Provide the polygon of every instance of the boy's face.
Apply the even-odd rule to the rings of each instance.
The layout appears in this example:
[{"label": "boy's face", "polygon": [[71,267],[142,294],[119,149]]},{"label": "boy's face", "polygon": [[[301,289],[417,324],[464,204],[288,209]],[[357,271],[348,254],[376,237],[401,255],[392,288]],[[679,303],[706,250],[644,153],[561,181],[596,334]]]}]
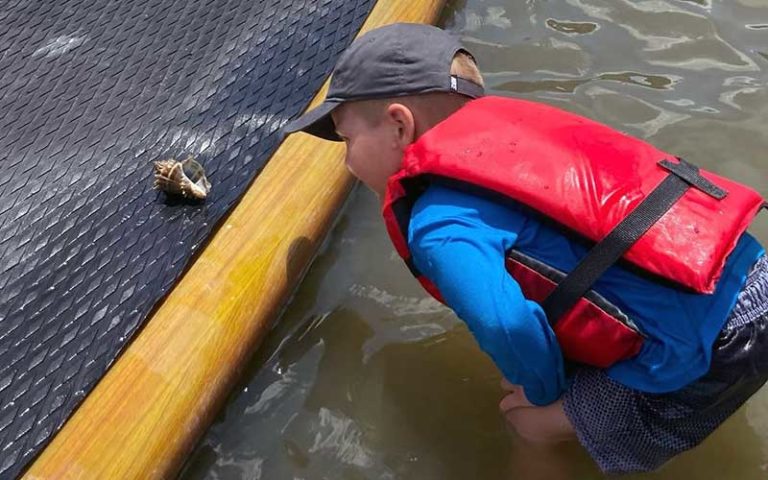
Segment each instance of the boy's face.
[{"label": "boy's face", "polygon": [[346,164],[348,169],[367,186],[375,192],[383,199],[388,178],[399,170],[405,147],[413,141],[413,118],[407,108],[398,104],[393,104],[375,111],[370,111],[371,106],[361,102],[340,105],[332,114],[337,133],[346,143]]}]

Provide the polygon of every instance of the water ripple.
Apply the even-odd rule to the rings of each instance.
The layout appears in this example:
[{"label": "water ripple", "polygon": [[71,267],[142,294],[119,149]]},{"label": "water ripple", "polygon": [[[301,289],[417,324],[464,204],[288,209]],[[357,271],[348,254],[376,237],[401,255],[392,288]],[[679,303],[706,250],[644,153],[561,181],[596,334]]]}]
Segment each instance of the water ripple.
[{"label": "water ripple", "polygon": [[573,93],[579,87],[592,81],[599,80],[616,82],[634,85],[657,90],[671,90],[680,77],[646,74],[635,72],[606,72],[595,77],[583,79],[541,79],[532,81],[516,80],[508,81],[494,86],[494,88],[520,94],[539,92]]},{"label": "water ripple", "polygon": [[369,299],[386,308],[398,317],[410,315],[421,315],[439,312],[445,309],[441,304],[431,297],[410,297],[393,295],[372,285],[363,285],[355,284],[350,289],[350,293],[356,296]]},{"label": "water ripple", "polygon": [[560,21],[550,18],[546,20],[546,25],[551,28],[562,33],[571,34],[588,34],[596,31],[599,27],[598,23],[588,22],[578,22]]},{"label": "water ripple", "polygon": [[617,81],[623,83],[636,85],[646,87],[653,89],[666,90],[671,89],[678,79],[659,75],[644,74],[636,72],[619,72],[617,73],[605,73],[597,77],[601,80]]}]

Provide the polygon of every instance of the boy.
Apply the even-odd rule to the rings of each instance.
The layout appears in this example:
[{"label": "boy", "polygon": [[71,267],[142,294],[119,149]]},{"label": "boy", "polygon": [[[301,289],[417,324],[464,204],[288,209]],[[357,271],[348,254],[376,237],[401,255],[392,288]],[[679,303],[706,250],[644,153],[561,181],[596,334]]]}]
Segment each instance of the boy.
[{"label": "boy", "polygon": [[619,473],[654,470],[671,457],[698,444],[763,385],[768,377],[768,264],[762,247],[744,230],[764,202],[753,190],[713,175],[604,126],[554,108],[520,100],[483,97],[482,79],[471,55],[448,33],[430,26],[398,24],[372,31],[355,41],[338,61],[326,102],[285,127],[288,133],[301,130],[328,140],[346,141],[348,169],[381,197],[386,225],[398,251],[428,291],[454,310],[502,372],[505,395],[499,405],[509,425],[529,442],[547,444],[578,438],[604,472]]}]

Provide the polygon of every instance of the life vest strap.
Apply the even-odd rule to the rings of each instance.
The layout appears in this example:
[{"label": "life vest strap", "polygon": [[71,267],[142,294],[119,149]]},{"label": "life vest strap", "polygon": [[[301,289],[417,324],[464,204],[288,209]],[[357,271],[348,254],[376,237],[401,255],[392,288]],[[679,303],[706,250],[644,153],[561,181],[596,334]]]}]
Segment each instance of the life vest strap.
[{"label": "life vest strap", "polygon": [[691,186],[719,199],[724,198],[728,193],[713,184],[699,174],[698,167],[679,158],[680,162],[676,164],[665,160],[660,161],[659,165],[671,172],[650,194],[605,237],[592,248],[588,253],[544,301],[542,305],[550,324],[554,326],[561,317],[571,309],[609,267],[619,260],[626,251],[683,196]]},{"label": "life vest strap", "polygon": [[658,163],[661,167],[673,173],[692,186],[716,199],[721,200],[727,196],[727,192],[714,184],[699,173],[699,168],[681,158],[678,158],[679,163],[673,163],[665,159]]}]

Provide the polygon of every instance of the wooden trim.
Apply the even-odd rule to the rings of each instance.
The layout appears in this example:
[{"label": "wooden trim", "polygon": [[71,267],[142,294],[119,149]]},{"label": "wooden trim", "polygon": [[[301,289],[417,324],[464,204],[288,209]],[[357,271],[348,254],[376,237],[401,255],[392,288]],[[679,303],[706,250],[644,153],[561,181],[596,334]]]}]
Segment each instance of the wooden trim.
[{"label": "wooden trim", "polygon": [[[298,133],[286,140],[198,258],[135,339],[26,473],[24,478],[145,479],[174,477],[223,404],[240,372],[304,274],[353,183],[343,164],[343,146]],[[444,0],[379,0],[362,31],[398,21],[435,23],[443,6]],[[327,84],[312,104],[323,98]]]}]

